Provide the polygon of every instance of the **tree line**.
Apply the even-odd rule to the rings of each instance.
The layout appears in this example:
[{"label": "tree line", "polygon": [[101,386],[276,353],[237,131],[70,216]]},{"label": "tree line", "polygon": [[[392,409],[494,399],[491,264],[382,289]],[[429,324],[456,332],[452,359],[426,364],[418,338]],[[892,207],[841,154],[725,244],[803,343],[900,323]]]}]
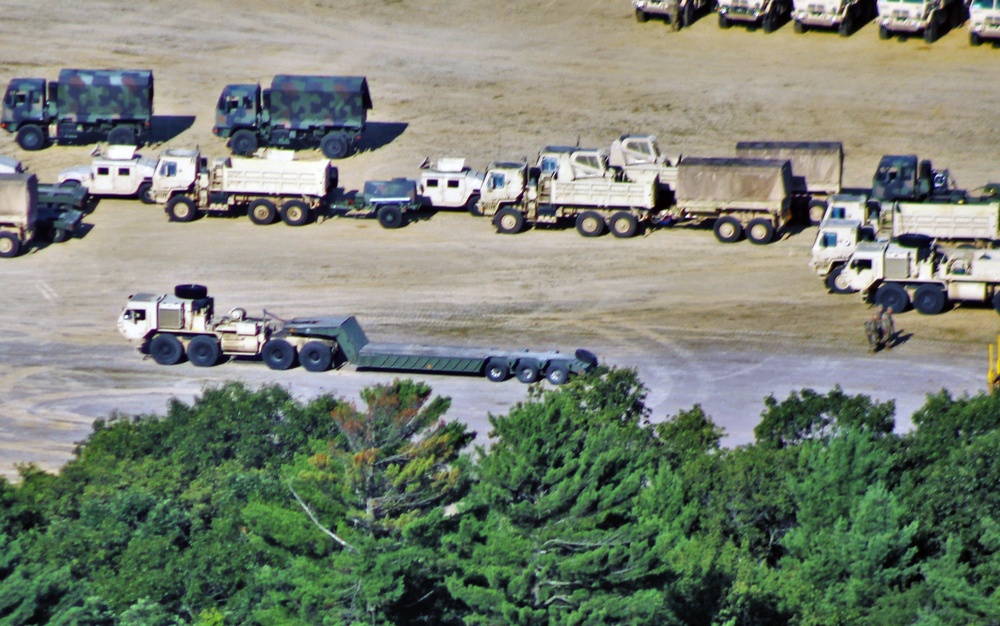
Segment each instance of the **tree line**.
[{"label": "tree line", "polygon": [[252,389],[236,382],[206,389],[191,405],[173,400],[163,416],[114,414],[98,422],[58,475],[23,465],[18,482],[0,480],[0,625],[434,624],[662,624],[667,625],[1000,624],[1000,516],[998,512],[1000,399],[988,394],[955,398],[944,391],[928,397],[907,433],[894,433],[894,405],[834,389],[825,394],[807,390],[765,399],[753,444],[722,448],[723,432],[699,406],[652,424],[644,385],[633,370],[602,367],[555,390],[536,386],[504,415],[489,417],[491,446],[474,448],[475,432],[446,417],[451,403],[421,383],[403,379],[363,390],[361,406],[329,395],[300,403],[279,385]]}]

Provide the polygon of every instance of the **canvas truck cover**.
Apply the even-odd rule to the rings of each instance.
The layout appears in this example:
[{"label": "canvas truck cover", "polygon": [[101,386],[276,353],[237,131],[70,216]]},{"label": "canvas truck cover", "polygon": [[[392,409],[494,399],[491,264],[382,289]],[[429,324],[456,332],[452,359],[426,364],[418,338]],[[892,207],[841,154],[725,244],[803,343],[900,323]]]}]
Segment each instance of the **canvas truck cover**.
[{"label": "canvas truck cover", "polygon": [[81,123],[89,123],[107,120],[123,120],[148,121],[153,112],[153,73],[148,70],[98,70],[64,69],[59,74],[57,90],[57,107],[59,119]]},{"label": "canvas truck cover", "polygon": [[795,193],[820,192],[830,194],[840,193],[841,189],[843,156],[843,145],[839,142],[790,142],[768,141],[750,141],[737,143],[736,153],[738,157],[775,159],[791,161],[792,175],[792,184],[791,191]]},{"label": "canvas truck cover", "polygon": [[306,129],[316,127],[342,127],[360,129],[365,125],[368,110],[373,108],[366,77],[305,76],[278,75],[273,78],[270,94],[270,109],[271,123],[276,126],[294,129]]},{"label": "canvas truck cover", "polygon": [[363,195],[367,202],[393,202],[416,203],[416,182],[408,179],[394,179],[385,181],[369,181],[364,183]]},{"label": "canvas truck cover", "polygon": [[37,177],[33,174],[19,173],[15,174],[0,174],[0,225],[11,225],[24,228],[30,228],[34,226],[37,201]]},{"label": "canvas truck cover", "polygon": [[711,158],[689,157],[681,160],[678,167],[678,177],[675,195],[678,202],[704,200],[725,202],[744,201],[783,201],[788,195],[791,184],[791,166],[788,160],[737,158]]}]

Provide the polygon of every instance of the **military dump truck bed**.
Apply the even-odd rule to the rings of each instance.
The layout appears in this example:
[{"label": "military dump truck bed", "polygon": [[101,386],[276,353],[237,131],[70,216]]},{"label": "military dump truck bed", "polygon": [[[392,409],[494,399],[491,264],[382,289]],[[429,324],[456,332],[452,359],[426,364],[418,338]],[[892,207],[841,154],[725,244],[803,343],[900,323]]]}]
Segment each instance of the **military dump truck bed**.
[{"label": "military dump truck bed", "polygon": [[919,235],[940,240],[953,242],[970,241],[995,242],[1000,240],[1000,202],[978,203],[974,202],[958,203],[923,203],[895,202],[887,215],[880,216],[880,221],[891,221],[891,233],[893,237],[908,235]]},{"label": "military dump truck bed", "polygon": [[566,182],[552,178],[550,190],[550,202],[555,205],[565,206],[616,207],[651,209],[656,206],[656,185],[644,182],[621,182],[605,178],[584,178]]},{"label": "military dump truck bed", "polygon": [[278,195],[301,195],[322,197],[327,194],[329,163],[323,160],[301,161],[282,161],[233,157],[220,163],[221,177],[212,177],[221,182],[221,190],[230,193]]}]

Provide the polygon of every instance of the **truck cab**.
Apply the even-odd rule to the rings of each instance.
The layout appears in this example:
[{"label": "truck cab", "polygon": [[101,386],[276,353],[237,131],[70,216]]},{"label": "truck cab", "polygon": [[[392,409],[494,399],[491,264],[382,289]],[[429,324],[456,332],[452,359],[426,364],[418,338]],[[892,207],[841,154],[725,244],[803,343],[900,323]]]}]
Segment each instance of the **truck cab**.
[{"label": "truck cab", "polygon": [[231,84],[224,88],[217,103],[215,124],[212,132],[217,136],[224,138],[230,137],[235,131],[246,128],[252,129],[257,127],[260,122],[259,117],[266,107],[261,107],[262,92],[259,84]]},{"label": "truck cab", "polygon": [[876,20],[879,30],[879,38],[888,40],[894,33],[913,34],[922,32],[925,42],[932,43],[950,27],[960,22],[963,4],[960,0],[877,0],[878,16]]},{"label": "truck cab", "polygon": [[934,253],[929,247],[914,248],[887,241],[860,242],[841,273],[841,281],[852,290],[860,292],[865,299],[873,287],[884,281],[904,281],[908,279],[928,279],[933,272],[934,266],[932,262]]},{"label": "truck cab", "polygon": [[872,198],[884,203],[889,201],[904,200],[923,201],[932,197],[939,198],[948,201],[962,201],[966,195],[957,189],[948,169],[935,171],[930,160],[918,161],[917,155],[884,155],[880,161],[873,178],[872,187]]},{"label": "truck cab", "polygon": [[439,208],[467,208],[474,205],[482,187],[485,176],[482,172],[470,169],[465,164],[465,158],[441,158],[432,169],[426,159],[421,168],[421,178],[417,189],[424,205]]},{"label": "truck cab", "polygon": [[98,196],[137,196],[145,203],[150,204],[154,202],[151,192],[153,175],[156,167],[156,161],[136,153],[134,146],[118,145],[110,145],[102,150],[98,148],[90,154],[95,157],[91,164],[69,168],[60,172],[58,179],[60,185],[80,184],[91,194]]},{"label": "truck cab", "polygon": [[117,328],[122,335],[131,340],[146,339],[157,331],[202,333],[211,332],[214,299],[206,295],[195,298],[187,298],[176,295],[139,293],[130,296],[118,319]]},{"label": "truck cab", "polygon": [[152,179],[152,198],[159,203],[165,203],[177,192],[185,192],[192,188],[200,172],[206,165],[198,150],[171,148],[162,153],[155,169]]},{"label": "truck cab", "polygon": [[485,174],[481,192],[479,204],[496,206],[515,203],[521,200],[525,192],[528,180],[528,167],[526,162],[508,162],[499,161],[490,163]]},{"label": "truck cab", "polygon": [[969,42],[971,46],[980,46],[985,38],[995,40],[1000,39],[1000,3],[996,0],[973,0],[969,6],[969,18],[968,22]]}]

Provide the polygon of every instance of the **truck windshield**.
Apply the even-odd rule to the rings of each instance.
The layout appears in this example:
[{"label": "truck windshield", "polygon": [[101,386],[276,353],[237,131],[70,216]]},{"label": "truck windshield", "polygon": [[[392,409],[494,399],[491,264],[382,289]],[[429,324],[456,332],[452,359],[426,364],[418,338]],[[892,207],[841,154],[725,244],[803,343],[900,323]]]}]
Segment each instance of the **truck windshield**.
[{"label": "truck windshield", "polygon": [[972,3],[972,7],[977,9],[988,10],[992,10],[994,7],[994,0],[974,0]]}]

